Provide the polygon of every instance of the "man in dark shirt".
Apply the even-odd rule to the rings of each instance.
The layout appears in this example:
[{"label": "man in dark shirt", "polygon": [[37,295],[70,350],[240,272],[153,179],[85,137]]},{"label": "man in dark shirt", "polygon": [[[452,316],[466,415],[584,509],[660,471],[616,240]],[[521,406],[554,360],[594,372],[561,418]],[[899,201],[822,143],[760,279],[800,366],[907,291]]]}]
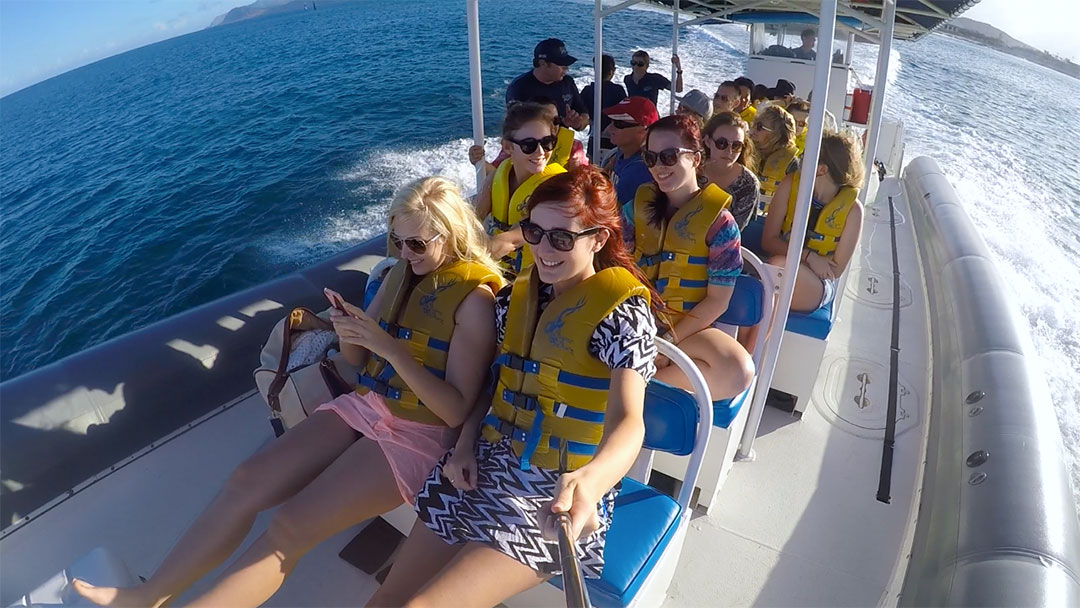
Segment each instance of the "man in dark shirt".
[{"label": "man in dark shirt", "polygon": [[[605,54],[602,57],[601,84],[601,108],[606,109],[616,104],[628,96],[621,85],[612,82],[615,72],[615,63],[613,55]],[[601,147],[607,149],[613,147],[605,131],[612,120],[606,114],[601,116],[600,126],[601,138]],[[591,114],[594,108],[595,99],[594,94],[594,86],[591,82],[582,89],[581,94]],[[595,134],[590,137],[588,152],[591,156],[593,149],[592,140]]]},{"label": "man in dark shirt", "polygon": [[807,60],[816,60],[816,52],[814,49],[816,42],[816,34],[814,30],[809,28],[802,31],[801,36],[802,46],[791,50],[795,58]]},{"label": "man in dark shirt", "polygon": [[[632,72],[623,78],[626,87],[626,91],[629,96],[638,96],[648,98],[655,106],[657,102],[659,89],[671,90],[671,81],[661,74],[648,72],[650,61],[648,53],[643,50],[638,50],[631,57]],[[683,92],[683,83],[681,61],[677,55],[673,55],[672,61],[676,69],[675,93]]]},{"label": "man in dark shirt", "polygon": [[579,131],[584,130],[589,125],[589,110],[579,93],[573,78],[567,74],[567,68],[575,62],[576,58],[569,55],[563,42],[558,39],[552,38],[541,41],[534,49],[533,69],[521,75],[511,82],[506,91],[506,102],[507,106],[516,101],[528,101],[538,97],[546,97],[555,101],[561,118],[564,124]]}]

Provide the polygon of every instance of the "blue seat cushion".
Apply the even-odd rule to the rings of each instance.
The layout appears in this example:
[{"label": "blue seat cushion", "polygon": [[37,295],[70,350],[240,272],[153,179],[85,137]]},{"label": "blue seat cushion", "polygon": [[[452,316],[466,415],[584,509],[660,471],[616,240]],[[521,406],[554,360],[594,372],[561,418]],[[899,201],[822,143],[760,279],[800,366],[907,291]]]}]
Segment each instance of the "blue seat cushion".
[{"label": "blue seat cushion", "polygon": [[605,564],[600,579],[586,579],[593,605],[600,607],[626,606],[633,598],[669,543],[678,526],[680,508],[675,500],[653,488],[629,478],[623,478],[620,494],[616,498],[612,521],[606,535],[604,554]]},{"label": "blue seat cushion", "polygon": [[692,453],[696,439],[698,420],[698,409],[692,394],[657,380],[651,380],[646,388],[644,411],[645,434],[644,443],[645,448],[673,453],[682,456]]},{"label": "blue seat cushion", "polygon": [[715,401],[713,403],[713,426],[727,429],[738,414],[741,408],[748,399],[750,392],[749,388],[733,398]]},{"label": "blue seat cushion", "polygon": [[762,259],[767,261],[768,257],[763,250],[761,245],[765,220],[765,216],[758,216],[747,224],[741,231],[740,240],[741,247],[749,249]]},{"label": "blue seat cushion", "polygon": [[717,320],[723,323],[740,327],[746,327],[755,325],[760,322],[763,316],[764,288],[759,278],[743,274],[737,278],[728,307],[725,311]]},{"label": "blue seat cushion", "polygon": [[834,300],[814,311],[807,313],[793,311],[789,313],[786,329],[795,333],[823,340],[827,337],[833,324],[833,316]]}]

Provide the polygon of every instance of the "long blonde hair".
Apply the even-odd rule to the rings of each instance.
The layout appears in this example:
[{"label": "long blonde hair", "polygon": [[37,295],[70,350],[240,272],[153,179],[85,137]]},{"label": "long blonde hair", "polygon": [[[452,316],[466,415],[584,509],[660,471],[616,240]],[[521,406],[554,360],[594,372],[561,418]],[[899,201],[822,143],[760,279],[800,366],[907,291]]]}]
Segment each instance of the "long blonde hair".
[{"label": "long blonde hair", "polygon": [[488,249],[488,238],[472,206],[464,200],[457,186],[445,177],[434,176],[416,180],[405,185],[392,200],[388,216],[387,251],[393,251],[389,238],[390,226],[396,217],[409,216],[415,218],[443,237],[446,242],[445,252],[450,259],[479,263],[501,277],[502,270],[491,256]]},{"label": "long blonde hair", "polygon": [[754,122],[759,122],[769,129],[765,145],[759,146],[757,160],[759,165],[757,173],[761,173],[767,160],[774,152],[795,146],[795,120],[785,109],[774,105],[765,108],[756,115]]},{"label": "long blonde hair", "polygon": [[819,163],[826,166],[830,177],[837,186],[841,187],[848,186],[858,189],[862,187],[864,176],[861,145],[855,137],[845,134],[830,132],[825,132],[822,137],[820,152]]}]

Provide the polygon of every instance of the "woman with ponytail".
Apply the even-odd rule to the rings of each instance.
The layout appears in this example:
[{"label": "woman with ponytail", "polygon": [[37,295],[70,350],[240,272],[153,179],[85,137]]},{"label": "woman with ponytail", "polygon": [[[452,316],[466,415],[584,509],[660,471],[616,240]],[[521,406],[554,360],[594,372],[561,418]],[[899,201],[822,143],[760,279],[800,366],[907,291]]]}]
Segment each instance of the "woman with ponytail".
[{"label": "woman with ponytail", "polygon": [[495,367],[495,391],[480,401],[453,449],[434,470],[416,499],[417,522],[387,578],[368,605],[493,605],[561,573],[554,533],[557,513],[568,513],[586,577],[598,577],[603,566],[604,545],[619,484],[640,450],[644,435],[643,411],[645,386],[654,373],[656,356],[654,314],[660,300],[632,261],[621,240],[619,211],[612,185],[598,169],[586,166],[547,179],[531,195],[520,229],[537,263],[496,296],[496,331],[500,345]]}]

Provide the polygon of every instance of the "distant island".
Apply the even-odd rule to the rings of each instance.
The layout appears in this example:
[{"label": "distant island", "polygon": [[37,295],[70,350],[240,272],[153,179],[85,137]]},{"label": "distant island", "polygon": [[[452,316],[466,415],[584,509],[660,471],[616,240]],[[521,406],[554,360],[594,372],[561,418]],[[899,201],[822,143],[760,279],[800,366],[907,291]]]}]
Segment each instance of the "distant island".
[{"label": "distant island", "polygon": [[1049,68],[1080,80],[1080,66],[1066,58],[1056,56],[1044,50],[1040,50],[1013,38],[1004,32],[988,24],[962,17],[958,17],[942,25],[937,31],[977,43]]},{"label": "distant island", "polygon": [[208,28],[219,26],[264,16],[310,10],[318,10],[319,6],[339,4],[347,0],[257,0],[251,4],[234,8],[212,20]]}]

